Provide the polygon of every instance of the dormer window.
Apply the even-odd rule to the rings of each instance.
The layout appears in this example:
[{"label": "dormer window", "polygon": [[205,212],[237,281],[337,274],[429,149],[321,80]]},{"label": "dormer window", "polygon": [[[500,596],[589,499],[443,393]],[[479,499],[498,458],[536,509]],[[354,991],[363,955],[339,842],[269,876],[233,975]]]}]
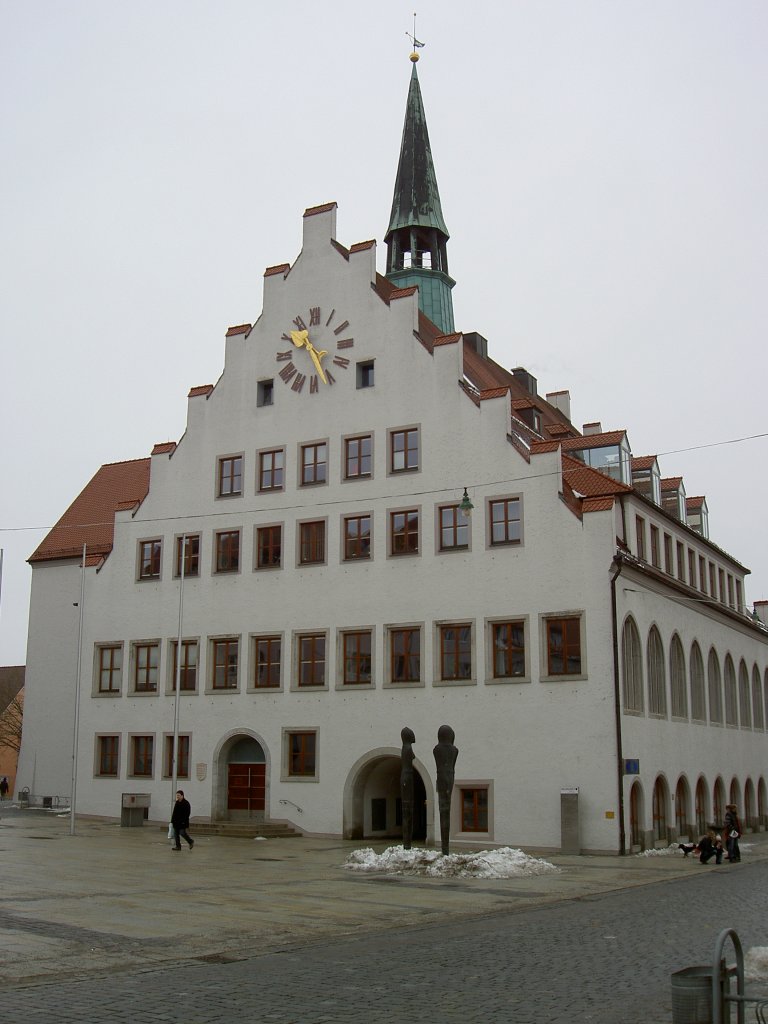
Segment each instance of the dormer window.
[{"label": "dormer window", "polygon": [[708,511],[705,497],[699,496],[686,499],[685,504],[685,520],[688,526],[705,538],[709,538],[708,517]]},{"label": "dormer window", "polygon": [[632,459],[631,465],[632,481],[632,486],[640,493],[659,507],[661,503],[661,480],[658,462],[655,456],[645,456]]}]

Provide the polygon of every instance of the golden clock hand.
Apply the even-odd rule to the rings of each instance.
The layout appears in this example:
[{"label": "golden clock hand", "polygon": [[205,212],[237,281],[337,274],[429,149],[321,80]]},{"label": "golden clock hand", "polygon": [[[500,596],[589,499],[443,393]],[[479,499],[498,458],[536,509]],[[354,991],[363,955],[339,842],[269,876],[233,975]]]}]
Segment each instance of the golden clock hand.
[{"label": "golden clock hand", "polygon": [[308,342],[308,350],[311,357],[320,377],[324,384],[328,383],[323,369],[321,363],[320,359],[322,355],[328,353],[318,353],[316,349]]},{"label": "golden clock hand", "polygon": [[291,331],[290,334],[292,341],[296,347],[309,347],[308,334],[308,330],[304,330],[300,331]]}]

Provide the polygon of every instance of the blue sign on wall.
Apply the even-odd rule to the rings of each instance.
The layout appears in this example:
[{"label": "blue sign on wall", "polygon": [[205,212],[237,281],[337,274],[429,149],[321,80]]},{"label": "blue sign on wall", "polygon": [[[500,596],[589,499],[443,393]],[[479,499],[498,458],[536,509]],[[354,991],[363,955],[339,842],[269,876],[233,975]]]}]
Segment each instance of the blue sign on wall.
[{"label": "blue sign on wall", "polygon": [[639,759],[624,759],[624,775],[635,775],[639,774]]}]

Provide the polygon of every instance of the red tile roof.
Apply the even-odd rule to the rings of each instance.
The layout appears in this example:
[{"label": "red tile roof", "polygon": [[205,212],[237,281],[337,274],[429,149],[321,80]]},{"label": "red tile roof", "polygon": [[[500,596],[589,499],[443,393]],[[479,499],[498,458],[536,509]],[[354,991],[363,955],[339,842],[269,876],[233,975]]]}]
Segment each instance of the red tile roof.
[{"label": "red tile roof", "polygon": [[683,479],[680,475],[679,477],[662,478],[660,482],[661,492],[677,490],[682,483]]},{"label": "red tile roof", "polygon": [[267,267],[264,272],[264,277],[267,277],[279,274],[286,274],[290,269],[290,264],[283,264]]},{"label": "red tile roof", "polygon": [[585,465],[578,460],[563,453],[562,459],[563,469],[563,476],[576,492],[587,497],[601,497],[614,494],[631,492],[632,488],[591,467]]},{"label": "red tile roof", "polygon": [[615,430],[617,431],[602,432],[598,434],[586,435],[563,439],[563,451],[578,450],[582,450],[617,445],[626,437],[626,430]]},{"label": "red tile roof", "polygon": [[496,388],[491,388],[480,392],[480,401],[501,397],[509,393],[509,389],[506,387],[498,387]]},{"label": "red tile roof", "polygon": [[233,326],[228,329],[226,333],[226,337],[242,334],[246,333],[251,330],[252,325],[249,323],[236,326]]},{"label": "red tile roof", "polygon": [[109,464],[101,467],[31,556],[29,562],[36,562],[77,557],[82,553],[83,544],[87,544],[87,556],[106,555],[112,550],[115,511],[120,507],[131,507],[144,499],[149,489],[150,458]]},{"label": "red tile roof", "polygon": [[350,253],[366,250],[369,250],[375,247],[376,241],[373,239],[352,244],[349,250]]},{"label": "red tile roof", "polygon": [[706,496],[694,496],[686,498],[686,509],[701,509],[706,501]]},{"label": "red tile roof", "polygon": [[433,342],[434,346],[441,346],[455,344],[460,340],[462,336],[459,332],[449,334],[439,335]]},{"label": "red tile roof", "polygon": [[303,218],[330,211],[337,207],[337,203],[335,201],[309,208],[304,211]]},{"label": "red tile roof", "polygon": [[177,442],[173,441],[167,441],[169,442],[158,443],[154,445],[151,453],[152,455],[173,453],[177,446]]},{"label": "red tile roof", "polygon": [[529,398],[524,398],[520,399],[512,399],[512,408],[517,411],[534,408],[533,409],[537,408],[536,403]]},{"label": "red tile roof", "polygon": [[571,428],[563,424],[552,424],[546,426],[547,432],[553,437],[559,437],[565,435],[569,435],[571,432]]},{"label": "red tile roof", "polygon": [[548,441],[533,441],[530,446],[531,454],[537,454],[550,453],[556,451],[560,448],[561,442],[559,441],[552,440]]},{"label": "red tile roof", "polygon": [[614,504],[614,496],[607,496],[603,497],[587,497],[582,500],[582,511],[586,513],[590,512],[607,511],[613,508]]},{"label": "red tile roof", "polygon": [[389,295],[389,301],[415,295],[418,291],[418,285],[413,285],[402,288],[394,288]]},{"label": "red tile roof", "polygon": [[188,397],[194,397],[211,394],[215,385],[209,384],[201,386],[192,387],[188,393]]},{"label": "red tile roof", "polygon": [[653,455],[637,457],[631,458],[631,470],[642,470],[649,469],[653,466],[657,459],[657,456]]}]

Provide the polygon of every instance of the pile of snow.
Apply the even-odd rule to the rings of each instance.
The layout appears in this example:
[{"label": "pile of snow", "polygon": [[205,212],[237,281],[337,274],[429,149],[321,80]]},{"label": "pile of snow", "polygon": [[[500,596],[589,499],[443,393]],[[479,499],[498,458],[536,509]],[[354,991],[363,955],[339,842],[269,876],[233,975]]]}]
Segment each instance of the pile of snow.
[{"label": "pile of snow", "polygon": [[667,847],[656,849],[655,848],[642,851],[635,855],[639,857],[649,857],[668,856],[674,854],[680,854],[682,857],[682,851],[680,851],[677,842]]},{"label": "pile of snow", "polygon": [[746,952],[744,962],[745,972],[745,976],[748,981],[768,981],[768,947],[752,947]]},{"label": "pile of snow", "polygon": [[561,870],[549,862],[526,855],[522,850],[505,847],[497,850],[472,853],[455,853],[444,856],[436,850],[416,849],[407,850],[401,845],[390,847],[378,854],[371,848],[360,849],[350,854],[343,866],[351,870],[392,874],[415,875],[437,878],[455,877],[504,878],[538,875]]}]

